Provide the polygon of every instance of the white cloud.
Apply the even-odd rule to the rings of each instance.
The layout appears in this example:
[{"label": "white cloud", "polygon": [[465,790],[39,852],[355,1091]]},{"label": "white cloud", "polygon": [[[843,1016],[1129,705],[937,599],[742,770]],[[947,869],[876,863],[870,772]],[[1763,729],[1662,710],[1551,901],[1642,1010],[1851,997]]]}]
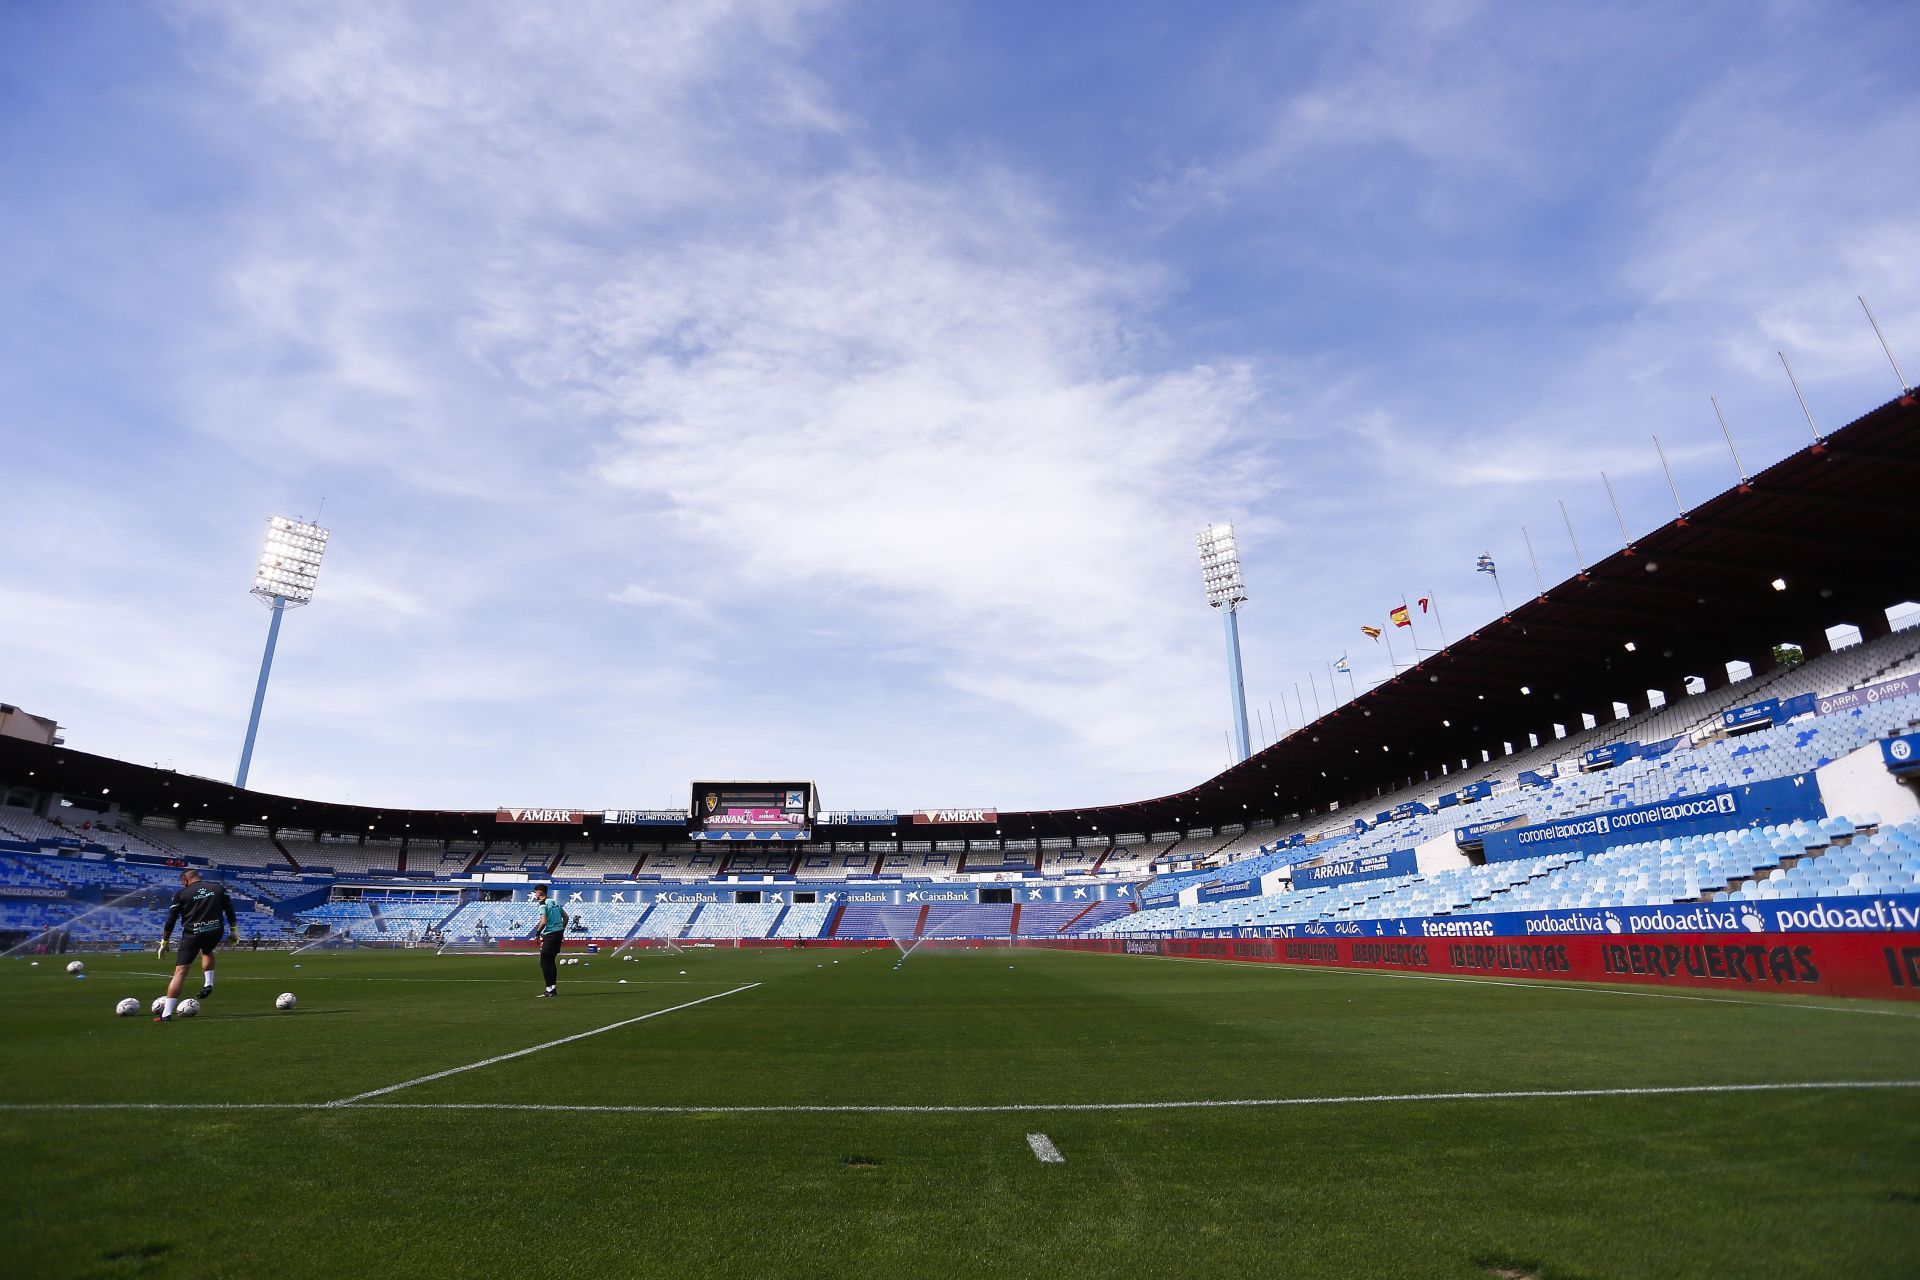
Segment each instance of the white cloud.
[{"label": "white cloud", "polygon": [[[319,602],[290,632],[259,776],[287,789],[381,788],[414,803],[665,799],[690,772],[817,772],[839,803],[1061,804],[1126,799],[1185,786],[1220,763],[1218,622],[1201,607],[1191,536],[1207,520],[1237,518],[1256,593],[1245,630],[1255,702],[1358,641],[1356,626],[1409,585],[1454,598],[1482,546],[1522,573],[1517,525],[1558,526],[1554,482],[1582,532],[1614,527],[1594,472],[1607,468],[1636,529],[1672,513],[1647,434],[1661,430],[1689,498],[1730,480],[1705,394],[1720,389],[1752,458],[1773,457],[1801,431],[1771,352],[1784,345],[1824,406],[1866,404],[1887,377],[1851,295],[1873,298],[1896,344],[1920,330],[1912,95],[1865,119],[1831,71],[1854,55],[1840,24],[1716,79],[1650,66],[1641,46],[1670,28],[1567,10],[1547,21],[1469,5],[1307,8],[1212,61],[1253,70],[1263,95],[1153,149],[1181,178],[1112,228],[978,138],[880,136],[892,122],[852,117],[817,73],[885,14],[771,0],[470,7],[456,23],[431,6],[285,6],[182,0],[176,29],[197,76],[181,93],[183,188],[209,193],[204,221],[137,208],[126,218],[192,269],[93,272],[122,324],[151,314],[134,402],[183,461],[152,490],[193,494],[193,530],[84,502],[61,538],[23,543],[92,615],[199,658],[140,663],[133,642],[0,640],[45,710],[110,722],[115,696],[129,706],[114,742],[158,742],[169,688],[192,696],[173,737],[223,762],[250,693],[258,611],[171,616],[245,572],[250,546],[208,548],[217,526],[256,536],[260,502],[331,493],[341,515]],[[151,598],[86,588],[101,564],[155,576]],[[1814,99],[1781,68],[1803,54],[1838,97]]]},{"label": "white cloud", "polygon": [[[1207,495],[1257,393],[1250,370],[1237,367],[1140,372],[1136,301],[1152,288],[1141,273],[1087,262],[1045,237],[1041,212],[1011,195],[979,203],[861,175],[802,204],[748,248],[710,242],[619,264],[586,292],[514,300],[507,310],[548,316],[541,341],[507,359],[533,381],[558,368],[577,386],[585,351],[604,367],[592,382],[621,426],[597,467],[606,483],[665,507],[705,569],[717,568],[746,603],[836,592],[845,603],[940,644],[953,682],[1074,730],[1084,750],[1135,752],[1158,724],[1194,722],[1162,696],[1185,629],[1166,615],[1191,601],[1191,531],[1211,510]],[[1112,703],[1139,709],[1130,734],[1086,716],[1075,686],[1089,680],[1111,685]]]},{"label": "white cloud", "polygon": [[[938,702],[932,679],[974,715],[1012,715],[1043,751],[1073,758],[1082,777],[1199,775],[1212,767],[1211,646],[1193,579],[1192,529],[1223,513],[1219,492],[1244,476],[1236,442],[1261,398],[1251,365],[1169,363],[1151,319],[1169,280],[1158,267],[1076,248],[1029,182],[986,163],[936,181],[886,170],[848,141],[855,133],[797,59],[819,5],[688,4],[558,24],[508,11],[458,26],[383,7],[316,12],[195,4],[185,20],[225,82],[268,109],[262,126],[292,145],[268,164],[288,196],[249,223],[232,250],[232,309],[210,336],[223,361],[199,364],[183,386],[206,427],[252,455],[338,469],[379,468],[430,503],[483,497],[507,508],[525,560],[492,581],[498,596],[538,574],[555,588],[703,625],[739,609],[801,605],[816,623],[851,619],[871,652],[914,651],[887,676]],[[415,558],[329,573],[351,625],[401,629],[424,613]],[[646,651],[696,681],[703,664],[741,661],[684,638]],[[391,670],[368,686],[417,707],[430,689]],[[917,747],[922,776],[950,767],[937,740]],[[801,169],[791,155],[817,143],[834,147]],[[1126,799],[1131,781],[1079,798]],[[487,593],[465,589],[456,604],[478,610]]]},{"label": "white cloud", "polygon": [[712,622],[715,614],[708,604],[694,598],[652,588],[639,584],[630,584],[607,596],[615,603],[677,614],[693,621]]}]

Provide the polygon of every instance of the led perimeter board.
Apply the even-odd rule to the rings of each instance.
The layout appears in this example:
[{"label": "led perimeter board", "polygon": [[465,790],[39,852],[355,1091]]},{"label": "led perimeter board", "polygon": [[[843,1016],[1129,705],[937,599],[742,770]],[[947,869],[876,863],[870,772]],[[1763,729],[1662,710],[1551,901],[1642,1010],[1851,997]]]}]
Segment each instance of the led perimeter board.
[{"label": "led perimeter board", "polygon": [[695,782],[692,786],[689,833],[694,840],[783,841],[810,840],[818,802],[813,782]]}]

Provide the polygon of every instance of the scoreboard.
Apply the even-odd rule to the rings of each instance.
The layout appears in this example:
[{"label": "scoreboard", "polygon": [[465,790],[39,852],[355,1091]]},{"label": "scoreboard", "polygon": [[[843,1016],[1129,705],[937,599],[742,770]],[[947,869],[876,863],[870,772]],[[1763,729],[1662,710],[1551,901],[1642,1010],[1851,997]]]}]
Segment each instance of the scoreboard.
[{"label": "scoreboard", "polygon": [[817,798],[813,782],[693,782],[690,806],[690,835],[695,840],[784,841],[810,840],[817,811]]}]

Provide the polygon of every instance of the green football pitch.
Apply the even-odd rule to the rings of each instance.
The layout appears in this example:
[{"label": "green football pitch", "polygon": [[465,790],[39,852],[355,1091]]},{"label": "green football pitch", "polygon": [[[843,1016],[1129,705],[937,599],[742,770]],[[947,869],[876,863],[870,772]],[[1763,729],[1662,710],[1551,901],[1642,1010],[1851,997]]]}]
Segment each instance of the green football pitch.
[{"label": "green football pitch", "polygon": [[[541,1001],[533,958],[389,953],[232,954],[203,1016],[166,1025],[111,1014],[118,998],[156,996],[163,984],[152,956],[93,957],[81,981],[53,961],[0,960],[0,1274],[26,1276],[1031,1276],[1200,1275],[1538,1277],[1912,1276],[1920,1273],[1920,1009],[1889,1004],[1491,982],[1030,950],[917,951],[900,968],[891,949],[602,954],[562,970],[561,998]],[[296,992],[298,1009],[275,1012],[278,992]]]}]

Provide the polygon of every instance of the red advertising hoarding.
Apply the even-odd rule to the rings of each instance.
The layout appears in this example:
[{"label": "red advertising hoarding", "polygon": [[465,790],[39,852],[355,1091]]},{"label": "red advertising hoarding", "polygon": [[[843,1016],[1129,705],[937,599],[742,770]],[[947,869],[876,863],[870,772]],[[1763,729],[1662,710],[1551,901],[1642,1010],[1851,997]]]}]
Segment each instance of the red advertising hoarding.
[{"label": "red advertising hoarding", "polygon": [[1316,937],[1261,939],[1202,938],[1063,940],[1049,946],[1190,958],[1385,970],[1464,977],[1571,981],[1892,999],[1920,999],[1920,933],[1810,933],[1589,935],[1458,939],[1371,937]]}]

